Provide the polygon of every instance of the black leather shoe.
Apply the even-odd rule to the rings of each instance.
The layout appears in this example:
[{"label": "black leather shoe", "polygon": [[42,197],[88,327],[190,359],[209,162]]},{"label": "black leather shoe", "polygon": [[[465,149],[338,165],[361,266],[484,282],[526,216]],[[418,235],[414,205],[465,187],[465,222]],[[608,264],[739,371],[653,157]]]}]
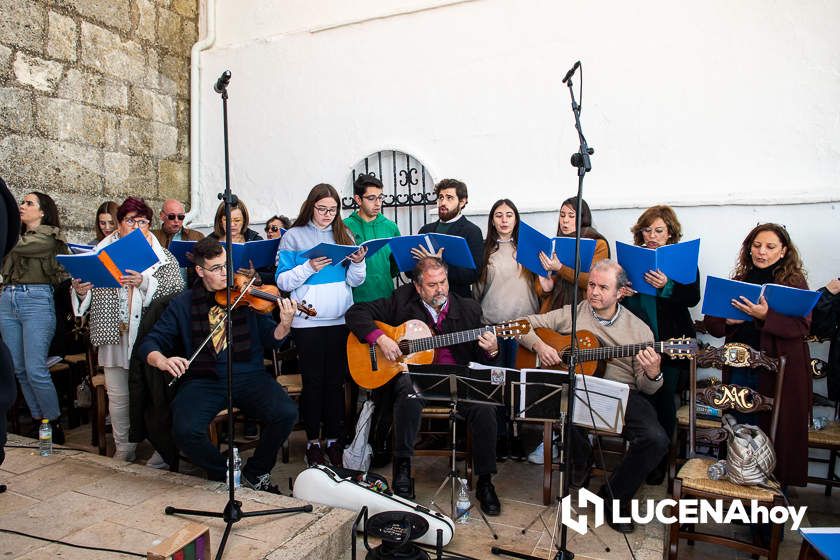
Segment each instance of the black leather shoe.
[{"label": "black leather shoe", "polygon": [[489,483],[479,483],[476,490],[476,497],[480,503],[480,507],[485,514],[489,516],[496,516],[500,515],[501,507],[500,502],[494,488],[493,484],[488,482]]},{"label": "black leather shoe", "polygon": [[54,444],[59,445],[64,445],[66,440],[65,433],[61,424],[59,420],[58,419],[50,421],[52,433],[52,440]]},{"label": "black leather shoe", "polygon": [[413,486],[411,476],[411,460],[408,458],[395,458],[394,474],[392,484],[392,491],[398,496],[407,499],[414,499]]}]

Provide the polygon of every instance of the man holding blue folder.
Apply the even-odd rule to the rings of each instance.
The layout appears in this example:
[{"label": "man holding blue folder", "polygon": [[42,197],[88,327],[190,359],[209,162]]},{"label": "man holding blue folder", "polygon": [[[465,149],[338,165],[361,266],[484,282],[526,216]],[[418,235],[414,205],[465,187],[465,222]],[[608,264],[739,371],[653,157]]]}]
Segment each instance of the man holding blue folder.
[{"label": "man holding blue folder", "polygon": [[[435,187],[435,194],[437,195],[438,221],[424,225],[419,229],[419,234],[430,233],[438,233],[462,237],[466,240],[474,262],[479,265],[483,255],[483,241],[480,228],[468,220],[461,212],[468,202],[467,184],[455,179],[443,179]],[[456,293],[460,296],[468,298],[472,297],[471,286],[478,278],[478,266],[472,269],[456,266],[450,266],[448,271],[449,285],[452,292]],[[443,257],[442,253],[436,255],[429,253],[427,249],[422,246],[412,250],[412,254],[418,259],[429,256]]]}]

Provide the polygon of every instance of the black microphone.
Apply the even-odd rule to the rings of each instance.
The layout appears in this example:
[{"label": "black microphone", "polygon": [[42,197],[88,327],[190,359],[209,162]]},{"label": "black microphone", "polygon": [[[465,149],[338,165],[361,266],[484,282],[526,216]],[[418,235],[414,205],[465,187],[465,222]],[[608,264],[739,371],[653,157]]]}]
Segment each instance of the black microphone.
[{"label": "black microphone", "polygon": [[231,77],[231,73],[229,70],[225,70],[215,83],[214,90],[217,93],[222,93],[226,89],[229,84]]},{"label": "black microphone", "polygon": [[577,61],[573,66],[566,74],[562,81],[562,83],[566,83],[574,74],[576,70],[580,67],[581,63],[580,61]]}]

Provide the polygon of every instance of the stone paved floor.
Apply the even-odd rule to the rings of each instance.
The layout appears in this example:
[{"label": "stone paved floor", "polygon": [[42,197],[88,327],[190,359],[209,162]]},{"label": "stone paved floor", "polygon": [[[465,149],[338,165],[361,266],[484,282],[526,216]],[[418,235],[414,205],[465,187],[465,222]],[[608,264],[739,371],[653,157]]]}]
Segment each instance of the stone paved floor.
[{"label": "stone paved floor", "polygon": [[[547,558],[551,556],[551,529],[554,523],[554,508],[545,509],[541,504],[542,486],[542,466],[508,461],[499,465],[499,474],[493,479],[502,503],[502,515],[489,520],[499,538],[495,541],[478,516],[473,516],[467,525],[457,524],[455,537],[447,550],[478,558],[500,558],[489,553],[493,545]],[[0,528],[10,512],[34,506],[37,500],[57,499],[68,485],[85,486],[85,492],[68,505],[83,510],[90,496],[113,496],[117,491],[107,479],[94,481],[88,465],[103,461],[97,456],[88,456],[72,474],[56,476],[44,470],[37,477],[16,473],[20,480],[9,486],[13,489],[19,483],[26,490],[0,496]],[[661,524],[651,523],[628,535],[626,543],[623,536],[604,525],[581,537],[570,530],[568,547],[578,558],[607,559],[631,559],[630,549],[638,560],[662,558],[665,529]],[[138,528],[125,530],[125,513],[105,514],[100,526],[91,527],[78,538],[94,539],[100,533],[110,535],[108,542],[136,550],[148,533],[163,535],[171,531],[166,518],[159,513],[164,503],[177,502],[175,494],[162,498],[156,483],[138,480],[131,485],[131,492],[119,494],[136,496],[112,499],[117,510],[131,506],[120,501],[144,499],[149,502],[148,519]],[[805,526],[840,526],[840,498],[824,498],[821,487],[810,487],[791,490],[790,495],[794,505],[808,505]],[[448,470],[448,461],[443,458],[419,458],[415,460],[417,502],[426,506]],[[291,439],[291,459],[289,464],[278,462],[272,474],[274,481],[286,491],[289,478],[294,478],[303,468],[304,433],[295,431]],[[697,560],[723,560],[748,558],[728,549],[700,543],[690,548],[683,541],[679,557]],[[261,558],[261,551],[247,548],[260,538],[267,528],[258,526],[246,530],[239,523],[233,541],[241,552],[229,558]],[[779,558],[796,558],[801,540],[797,534],[787,531]],[[90,450],[88,426],[68,431],[68,444]],[[147,444],[141,444],[136,465],[122,465],[131,472],[150,470],[140,466],[152,451]],[[35,544],[13,536],[10,547],[18,556],[32,550]],[[642,498],[665,498],[665,486],[642,486]],[[742,526],[716,527],[719,532],[744,534],[748,530]],[[448,512],[448,493],[444,492],[437,501]],[[541,513],[545,524],[537,520],[523,535],[521,530]],[[377,471],[390,479],[390,465]],[[189,464],[184,464],[181,472],[196,474]],[[208,485],[203,479],[188,478],[198,485]],[[45,476],[53,482],[45,484],[35,480]],[[224,503],[224,492],[218,492],[220,503]],[[218,534],[211,534],[212,542],[218,543]],[[592,482],[589,489],[598,489],[597,481]],[[119,532],[115,533],[113,524],[119,525]],[[349,557],[349,551],[344,550],[343,557]],[[320,559],[332,558],[321,553]],[[162,479],[175,475],[164,473]]]}]

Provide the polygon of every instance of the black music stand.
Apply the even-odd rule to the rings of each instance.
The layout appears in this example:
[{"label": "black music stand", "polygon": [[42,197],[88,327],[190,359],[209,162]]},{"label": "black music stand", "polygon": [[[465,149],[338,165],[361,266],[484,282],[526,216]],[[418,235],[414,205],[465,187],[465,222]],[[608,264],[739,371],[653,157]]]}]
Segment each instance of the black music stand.
[{"label": "black music stand", "polygon": [[[465,366],[449,365],[409,365],[409,372],[416,392],[408,397],[431,401],[444,402],[449,404],[450,456],[450,469],[430,501],[430,508],[444,513],[434,501],[448,483],[450,487],[450,497],[451,517],[454,522],[475,507],[473,502],[465,512],[456,517],[456,489],[460,483],[460,477],[456,465],[456,421],[462,417],[458,415],[458,406],[460,402],[493,406],[504,406],[505,384],[504,369],[476,370]],[[477,510],[494,539],[498,540],[498,536],[492,528],[480,507]]]}]

